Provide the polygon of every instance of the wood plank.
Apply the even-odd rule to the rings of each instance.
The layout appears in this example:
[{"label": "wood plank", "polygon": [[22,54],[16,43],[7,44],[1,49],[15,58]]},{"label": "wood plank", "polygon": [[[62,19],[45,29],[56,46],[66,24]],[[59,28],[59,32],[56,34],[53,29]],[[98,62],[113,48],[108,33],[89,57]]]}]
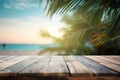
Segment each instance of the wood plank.
[{"label": "wood plank", "polygon": [[39,71],[45,74],[43,75],[47,75],[52,76],[50,75],[55,76],[68,76],[69,74],[69,72],[66,64],[63,57],[61,56],[52,56],[50,61],[48,65],[45,65],[47,66]]},{"label": "wood plank", "polygon": [[0,59],[3,58],[8,57],[8,55],[0,55]]},{"label": "wood plank", "polygon": [[4,69],[0,70],[1,74],[0,76],[13,76],[17,75],[17,73],[27,66],[34,62],[36,60],[37,60],[36,56],[31,56],[28,58],[24,59],[24,60],[17,63]]},{"label": "wood plank", "polygon": [[109,59],[116,60],[114,61],[119,61],[120,63],[120,56],[103,56]]},{"label": "wood plank", "polygon": [[24,60],[17,63],[2,70],[0,71],[8,71],[13,73],[14,72],[18,72],[28,65],[35,61],[36,60],[36,56],[31,56],[28,58],[24,59]]},{"label": "wood plank", "polygon": [[112,63],[114,63],[120,65],[120,61],[115,60],[111,57],[109,58],[102,56],[94,56],[96,57],[103,60],[108,61]]},{"label": "wood plank", "polygon": [[39,71],[42,69],[47,65],[48,65],[50,58],[49,56],[37,56],[36,58],[38,59],[36,60],[32,63],[24,68],[19,72],[18,73],[19,75],[23,75],[32,76],[32,74],[35,74],[37,76],[38,75],[39,76],[43,75],[43,73]]},{"label": "wood plank", "polygon": [[5,57],[4,57],[0,59],[0,63],[7,61],[15,57],[16,56],[7,56]]},{"label": "wood plank", "polygon": [[112,61],[105,60],[97,56],[84,56],[99,63],[103,65],[116,71],[119,72],[120,75],[120,65],[118,65],[114,63],[110,62]]},{"label": "wood plank", "polygon": [[[112,61],[118,61],[118,57],[117,56],[117,60],[116,59],[115,60],[116,56],[113,57],[111,62],[110,57],[109,58],[106,55],[104,58],[100,57],[92,56],[89,57],[89,56],[56,56],[20,56],[14,55],[16,56],[10,56],[4,57],[3,55],[0,59],[1,60],[0,65],[0,77],[3,76],[20,76],[25,77],[30,76],[38,76],[36,77],[45,76],[69,76],[74,77],[74,76],[78,77],[89,76],[87,77],[96,76],[94,77],[100,76],[98,77],[104,76],[108,76],[119,77],[120,73],[119,70],[120,70],[119,66],[120,67],[118,63],[116,63],[112,62]],[[106,59],[110,59],[108,60]],[[100,79],[102,79],[101,77]],[[111,78],[110,80],[112,80]],[[73,78],[72,79],[70,78],[72,80]]]},{"label": "wood plank", "polygon": [[1,70],[15,64],[29,57],[30,56],[17,56],[7,61],[5,61],[1,63],[0,64],[0,70]]},{"label": "wood plank", "polygon": [[83,64],[93,72],[94,72],[95,75],[99,75],[100,76],[105,75],[103,76],[113,75],[117,76],[120,75],[116,72],[110,69],[105,66],[102,65],[98,63],[83,56],[75,56],[75,58]]},{"label": "wood plank", "polygon": [[64,59],[65,57],[65,61],[69,69],[70,73],[70,75],[75,76],[92,76],[93,74],[90,70],[78,61],[72,56],[65,56]]},{"label": "wood plank", "polygon": [[[111,58],[113,57],[109,58],[104,56],[93,56],[93,58],[97,59],[102,63],[109,63],[120,66],[120,62],[119,62],[115,60]],[[91,56],[87,56],[85,57],[92,58],[92,56]]]}]

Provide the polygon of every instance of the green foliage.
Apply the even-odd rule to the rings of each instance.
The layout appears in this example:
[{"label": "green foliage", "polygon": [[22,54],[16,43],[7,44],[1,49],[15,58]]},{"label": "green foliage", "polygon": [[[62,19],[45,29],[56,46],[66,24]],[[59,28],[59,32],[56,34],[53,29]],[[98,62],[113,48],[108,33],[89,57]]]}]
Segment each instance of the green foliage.
[{"label": "green foliage", "polygon": [[41,30],[40,32],[40,36],[47,38],[51,38],[51,35],[49,34],[50,33],[45,30]]},{"label": "green foliage", "polygon": [[[63,21],[70,25],[71,26],[67,28],[67,31],[65,28],[65,33],[62,39],[59,39],[58,42],[59,43],[61,44],[61,48],[63,48],[66,52],[67,54],[72,52],[74,54],[84,54],[93,53],[95,50],[93,49],[96,49],[97,53],[95,54],[108,54],[110,53],[105,52],[108,51],[111,49],[114,51],[109,54],[112,54],[115,52],[120,50],[120,28],[120,0],[47,0],[46,6],[46,10],[47,10],[49,16],[51,17],[55,14],[58,13],[66,15],[66,16],[63,17]],[[92,46],[90,47],[86,46],[87,42],[88,43]],[[94,38],[92,38],[92,37],[97,34],[98,36]],[[101,37],[101,34],[105,34],[105,35]],[[117,53],[114,54],[118,54],[119,54],[119,52]],[[95,41],[94,43],[91,41]]]}]

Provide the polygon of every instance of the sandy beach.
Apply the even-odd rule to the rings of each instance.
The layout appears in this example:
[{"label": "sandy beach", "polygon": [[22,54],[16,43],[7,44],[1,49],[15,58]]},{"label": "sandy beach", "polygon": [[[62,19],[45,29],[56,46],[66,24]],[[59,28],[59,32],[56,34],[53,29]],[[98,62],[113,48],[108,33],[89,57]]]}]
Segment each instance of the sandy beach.
[{"label": "sandy beach", "polygon": [[27,51],[26,49],[26,51],[14,50],[16,51],[12,50],[14,51],[6,50],[1,50],[0,53],[0,55],[42,55],[46,56],[51,55],[57,55],[59,53],[57,52],[53,52],[47,51],[43,52],[45,51],[38,51],[40,50],[36,51],[38,50],[34,51],[33,50],[29,51],[31,50]]},{"label": "sandy beach", "polygon": [[31,51],[33,50],[29,51],[13,51],[5,50],[1,50],[0,53],[0,55],[36,55],[40,54],[40,51]]}]

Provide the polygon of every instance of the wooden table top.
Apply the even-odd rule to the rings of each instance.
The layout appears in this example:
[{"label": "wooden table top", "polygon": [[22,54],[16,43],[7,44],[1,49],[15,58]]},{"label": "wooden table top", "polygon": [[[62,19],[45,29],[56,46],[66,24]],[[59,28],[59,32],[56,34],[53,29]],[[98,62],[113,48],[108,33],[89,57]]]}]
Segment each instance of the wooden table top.
[{"label": "wooden table top", "polygon": [[120,56],[36,56],[34,55],[30,56],[26,56],[12,55],[14,56],[6,55],[0,55],[0,76],[17,76],[15,75],[22,76],[120,76]]}]

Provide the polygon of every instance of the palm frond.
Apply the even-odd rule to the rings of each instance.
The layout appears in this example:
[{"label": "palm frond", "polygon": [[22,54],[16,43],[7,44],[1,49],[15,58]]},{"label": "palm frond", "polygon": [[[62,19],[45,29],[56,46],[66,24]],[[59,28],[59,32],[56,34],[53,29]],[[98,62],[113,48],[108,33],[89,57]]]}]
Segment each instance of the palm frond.
[{"label": "palm frond", "polygon": [[[69,48],[70,52],[71,51],[74,49],[76,49],[76,51],[81,51],[79,50],[84,49],[86,51],[84,46],[83,48],[85,42],[90,40],[90,38],[88,37],[90,34],[87,33],[88,32],[89,32],[92,28],[93,32],[91,30],[91,34],[93,33],[96,32],[96,34],[105,33],[109,39],[108,42],[111,40],[115,40],[117,36],[117,38],[119,38],[120,32],[120,0],[46,0],[47,2],[45,10],[46,9],[47,9],[47,13],[51,18],[54,14],[58,13],[68,15],[68,13],[72,13],[73,14],[69,17],[64,17],[63,20],[65,22],[70,25],[70,26],[63,37],[63,40],[61,41],[64,48]],[[99,38],[98,40],[102,38],[99,35],[98,39]],[[103,42],[105,42],[105,39],[103,39]],[[86,33],[87,35],[87,37],[86,38]],[[91,37],[93,36],[89,36]],[[71,17],[72,16],[74,17]],[[107,41],[106,42],[107,44]]]}]

